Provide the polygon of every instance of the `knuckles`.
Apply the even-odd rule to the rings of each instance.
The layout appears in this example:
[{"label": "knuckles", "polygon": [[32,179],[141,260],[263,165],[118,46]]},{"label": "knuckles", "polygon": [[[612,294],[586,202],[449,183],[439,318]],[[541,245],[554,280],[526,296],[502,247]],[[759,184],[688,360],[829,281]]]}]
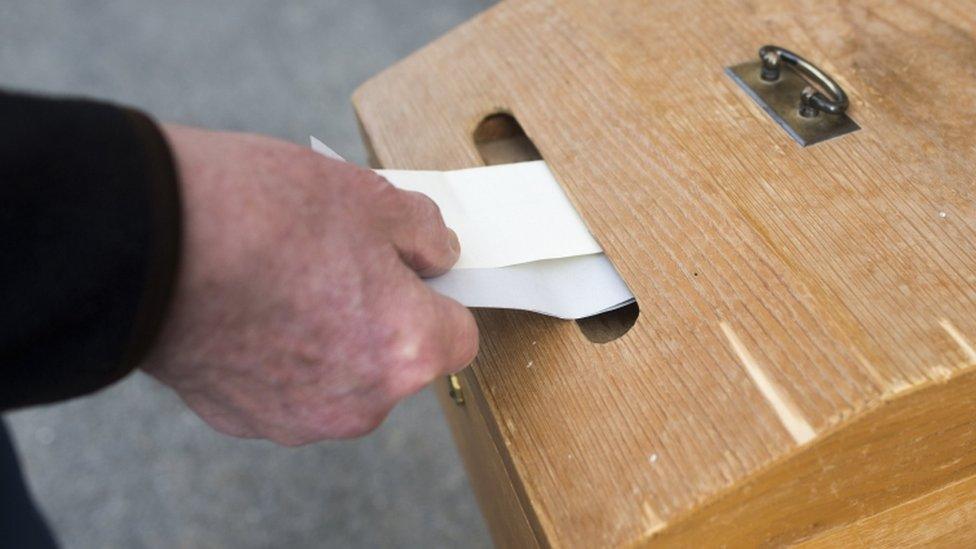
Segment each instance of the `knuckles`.
[{"label": "knuckles", "polygon": [[372,171],[355,167],[350,175],[351,187],[357,191],[363,197],[365,206],[371,209],[386,209],[397,208],[402,199],[403,192],[398,189],[382,176]]},{"label": "knuckles", "polygon": [[428,195],[413,191],[403,192],[404,199],[407,203],[409,208],[416,218],[418,218],[429,223],[437,228],[443,228],[444,224],[442,215],[439,207]]},{"label": "knuckles", "polygon": [[424,302],[418,303],[406,296],[398,305],[387,313],[386,318],[375,322],[374,331],[366,338],[375,344],[371,346],[368,360],[370,383],[375,383],[375,390],[379,398],[394,403],[418,391],[443,371],[446,360],[437,337],[436,325],[432,317],[433,313]]},{"label": "knuckles", "polygon": [[443,367],[443,358],[428,348],[432,345],[426,336],[420,335],[414,335],[406,341],[392,349],[388,358],[384,362],[385,366],[380,386],[386,397],[395,400],[400,400],[417,392],[431,381]]},{"label": "knuckles", "polygon": [[370,329],[364,330],[359,337],[358,351],[338,366],[344,369],[343,378],[350,388],[344,396],[324,397],[324,392],[309,391],[303,384],[286,383],[279,395],[280,403],[270,417],[265,416],[263,436],[283,446],[296,447],[327,439],[347,439],[367,435],[379,427],[391,409],[401,400],[419,391],[444,370],[446,361],[436,337],[430,312],[421,304],[414,304],[408,299],[397,307],[386,310],[395,313],[382,320],[374,318]]}]

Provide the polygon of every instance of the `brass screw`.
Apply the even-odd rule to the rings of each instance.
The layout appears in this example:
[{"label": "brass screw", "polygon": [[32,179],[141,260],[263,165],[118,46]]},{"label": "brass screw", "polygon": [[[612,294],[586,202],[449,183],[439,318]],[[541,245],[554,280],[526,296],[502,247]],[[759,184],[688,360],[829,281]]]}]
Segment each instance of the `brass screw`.
[{"label": "brass screw", "polygon": [[461,406],[464,405],[465,401],[462,388],[459,377],[453,374],[447,377],[448,385],[448,393],[457,406]]}]

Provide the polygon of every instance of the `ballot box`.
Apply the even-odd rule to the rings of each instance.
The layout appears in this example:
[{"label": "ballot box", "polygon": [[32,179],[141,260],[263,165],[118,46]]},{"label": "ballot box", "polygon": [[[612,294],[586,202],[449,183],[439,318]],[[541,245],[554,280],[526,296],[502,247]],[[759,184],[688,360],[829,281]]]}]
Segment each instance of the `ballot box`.
[{"label": "ballot box", "polygon": [[654,1],[513,0],[501,3],[362,85],[353,100],[375,167],[442,170],[543,159],[633,294],[637,304],[586,320],[570,321],[507,310],[476,310],[482,341],[473,366],[435,386],[495,542],[500,547],[713,546],[974,546],[976,530],[976,3],[967,1]]}]

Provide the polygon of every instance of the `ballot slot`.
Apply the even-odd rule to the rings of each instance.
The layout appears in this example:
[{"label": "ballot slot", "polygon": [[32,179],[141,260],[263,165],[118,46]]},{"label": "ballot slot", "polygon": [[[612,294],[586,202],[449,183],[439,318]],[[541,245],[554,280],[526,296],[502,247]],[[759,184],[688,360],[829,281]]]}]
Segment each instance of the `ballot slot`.
[{"label": "ballot slot", "polygon": [[485,165],[494,165],[541,160],[542,156],[524,131],[520,124],[510,113],[496,113],[485,118],[476,129],[474,135],[474,142]]},{"label": "ballot slot", "polygon": [[[514,116],[507,112],[498,112],[485,117],[475,130],[473,137],[475,145],[485,165],[494,165],[543,160],[542,155]],[[635,324],[639,316],[639,305],[635,302],[614,310],[589,317],[575,320],[581,331],[588,340],[595,343],[608,343],[626,334]]]}]

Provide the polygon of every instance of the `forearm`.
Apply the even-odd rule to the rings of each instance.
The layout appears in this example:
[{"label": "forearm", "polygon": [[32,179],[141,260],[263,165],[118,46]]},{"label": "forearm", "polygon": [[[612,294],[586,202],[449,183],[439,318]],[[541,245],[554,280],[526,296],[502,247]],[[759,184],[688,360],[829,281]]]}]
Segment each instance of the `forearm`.
[{"label": "forearm", "polygon": [[120,378],[134,368],[159,328],[176,277],[180,238],[180,210],[177,176],[168,146],[154,123],[140,113],[108,105],[76,100],[52,100],[0,93],[0,235],[0,304],[0,410],[53,401],[92,392]]}]

